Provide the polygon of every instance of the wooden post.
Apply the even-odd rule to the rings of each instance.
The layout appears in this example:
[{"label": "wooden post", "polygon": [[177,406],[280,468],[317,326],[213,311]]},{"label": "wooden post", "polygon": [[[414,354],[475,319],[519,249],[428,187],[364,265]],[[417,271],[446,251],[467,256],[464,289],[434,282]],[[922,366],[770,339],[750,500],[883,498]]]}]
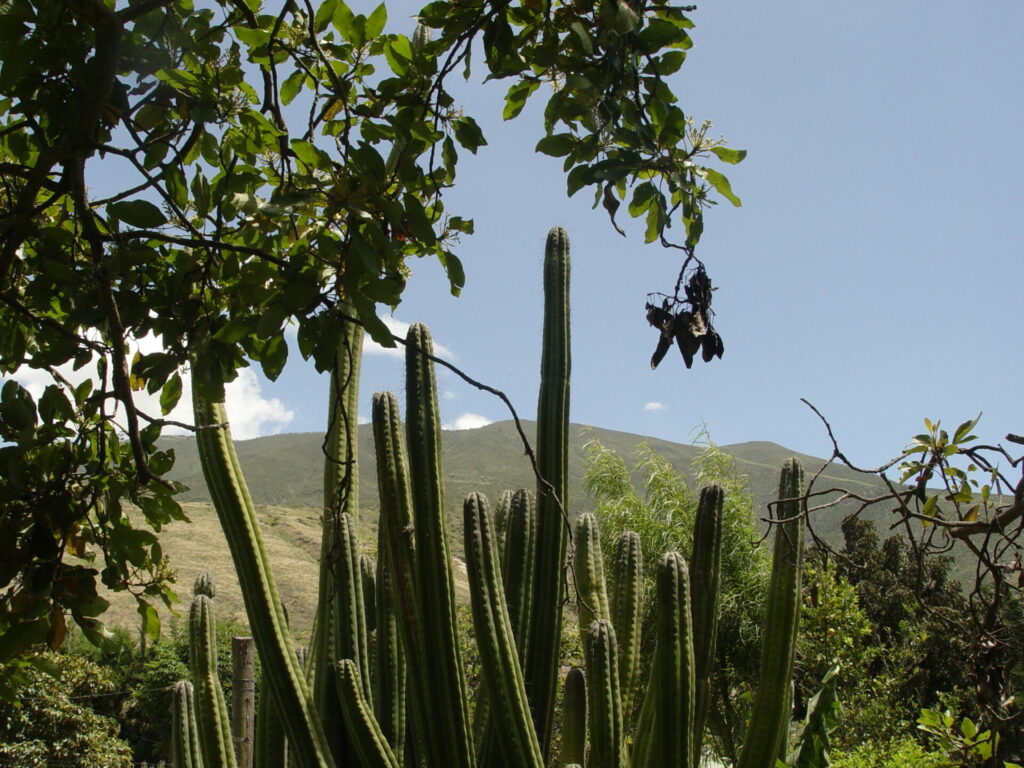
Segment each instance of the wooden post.
[{"label": "wooden post", "polygon": [[232,698],[231,721],[233,740],[238,768],[252,768],[253,762],[255,699],[255,645],[252,637],[232,637]]}]

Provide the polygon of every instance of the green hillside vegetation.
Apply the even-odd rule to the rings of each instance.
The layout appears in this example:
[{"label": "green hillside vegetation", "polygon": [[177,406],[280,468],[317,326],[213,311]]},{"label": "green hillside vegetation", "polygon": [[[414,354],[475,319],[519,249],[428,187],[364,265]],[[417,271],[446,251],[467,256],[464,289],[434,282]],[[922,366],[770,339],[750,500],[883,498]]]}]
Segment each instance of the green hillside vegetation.
[{"label": "green hillside vegetation", "polygon": [[[278,586],[297,635],[305,639],[311,626],[315,603],[320,537],[320,497],[322,493],[322,433],[291,433],[237,442],[238,454],[261,519],[266,545],[277,570]],[[191,580],[202,570],[210,570],[219,586],[218,609],[222,618],[247,622],[235,570],[200,470],[194,440],[184,437],[164,438],[164,445],[175,450],[176,464],[169,476],[190,488],[180,496],[191,523],[172,523],[160,533],[161,545],[177,575],[181,606],[189,605]],[[462,567],[462,498],[471,491],[480,491],[494,501],[504,489],[535,486],[531,469],[511,420],[471,430],[443,432],[444,467],[451,540],[458,558],[457,571]],[[670,462],[679,474],[688,477],[700,446],[680,444],[634,434],[572,424],[569,466],[570,481],[569,510],[573,518],[595,506],[584,486],[585,444],[594,438],[633,465],[638,445],[645,443]],[[737,469],[748,477],[759,521],[766,516],[766,505],[777,493],[777,469],[793,452],[773,442],[757,441],[722,447],[736,459]],[[372,553],[375,544],[378,504],[370,425],[360,426],[360,540],[365,551]],[[880,492],[882,486],[839,465],[830,465],[820,480],[823,487],[839,486],[867,493]],[[846,506],[820,513],[813,522],[816,533],[838,547],[841,543],[840,520],[853,507]],[[107,620],[112,625],[130,627],[137,623],[134,600],[125,595],[107,595],[113,605]],[[801,454],[806,467],[817,469],[824,460]],[[165,610],[161,615],[166,627],[178,618]],[[528,438],[534,439],[535,423],[523,422]],[[634,473],[634,487],[643,489],[643,478]],[[874,510],[875,517],[885,514],[883,510]]]}]

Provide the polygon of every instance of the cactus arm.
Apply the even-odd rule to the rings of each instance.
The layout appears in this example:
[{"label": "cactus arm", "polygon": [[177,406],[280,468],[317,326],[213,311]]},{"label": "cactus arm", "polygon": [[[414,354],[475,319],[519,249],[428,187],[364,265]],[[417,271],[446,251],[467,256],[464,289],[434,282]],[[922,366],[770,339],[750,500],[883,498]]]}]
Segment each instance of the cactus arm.
[{"label": "cactus arm", "polygon": [[464,506],[465,547],[474,625],[490,711],[498,721],[497,735],[505,750],[504,765],[543,768],[543,763],[527,701],[525,688],[508,611],[500,572],[494,531],[486,500],[482,495],[474,493],[466,498]]},{"label": "cactus arm", "polygon": [[337,665],[336,678],[338,695],[348,731],[351,736],[358,758],[358,764],[366,768],[399,768],[399,763],[384,736],[373,714],[371,706],[364,697],[360,682],[361,674],[357,667],[351,659],[344,659]]},{"label": "cactus arm", "polygon": [[350,753],[346,747],[333,677],[333,666],[338,658],[335,646],[339,640],[331,635],[337,619],[332,615],[336,601],[335,586],[339,578],[339,572],[347,567],[339,555],[341,546],[338,535],[339,516],[346,512],[354,518],[358,513],[358,399],[363,335],[363,327],[342,317],[340,321],[339,339],[330,376],[330,387],[328,401],[328,426],[322,449],[324,454],[322,528],[317,606],[311,644],[311,688],[317,711],[326,730],[331,752],[337,758]]},{"label": "cactus arm", "polygon": [[217,655],[216,632],[212,603],[208,595],[200,593],[194,596],[190,612],[190,663],[194,687],[197,713],[196,720],[203,765],[216,766],[220,768],[235,768],[236,764],[226,700],[217,674]]},{"label": "cactus arm", "polygon": [[796,458],[788,460],[781,471],[779,498],[782,503],[778,506],[780,522],[776,524],[772,571],[765,612],[766,616],[759,681],[750,721],[740,754],[738,768],[770,768],[774,763],[792,705],[790,691],[801,600],[800,594],[803,553],[803,537],[805,502],[801,501],[803,473],[800,463]]},{"label": "cactus arm", "polygon": [[615,634],[609,620],[597,619],[589,628],[584,646],[586,673],[587,704],[590,740],[590,750],[588,768],[623,768],[627,765],[618,679],[618,667]]},{"label": "cactus arm", "polygon": [[695,673],[696,681],[693,734],[693,766],[698,763],[710,697],[710,681],[716,645],[720,583],[720,561],[724,491],[718,483],[712,483],[702,489],[697,508],[694,530],[694,543],[690,566],[690,576]]},{"label": "cactus arm", "polygon": [[196,442],[204,476],[231,552],[263,670],[281,706],[282,719],[289,738],[290,750],[302,768],[329,768],[333,766],[322,727],[313,710],[312,702],[301,667],[296,660],[285,616],[272,575],[252,501],[244,481],[231,438],[223,401],[223,386],[214,389],[212,398],[203,396],[203,382],[195,380],[198,364],[193,364],[193,402],[197,427]]},{"label": "cactus arm", "polygon": [[562,711],[559,764],[566,766],[574,764],[584,765],[585,759],[587,711],[586,681],[583,670],[578,667],[571,667],[567,673],[564,682],[563,707]]},{"label": "cactus arm", "polygon": [[564,589],[563,576],[568,540],[562,513],[568,506],[568,427],[570,380],[569,282],[569,245],[567,233],[561,228],[552,228],[547,235],[544,268],[544,320],[540,390],[537,421],[537,455],[539,472],[549,486],[541,485],[538,489],[538,511],[539,527],[533,604],[526,672],[527,687],[543,754],[547,757],[550,753],[559,657]]},{"label": "cactus arm", "polygon": [[202,768],[193,690],[193,684],[188,681],[180,681],[172,687],[172,752],[171,759],[174,765],[180,768]]},{"label": "cactus arm", "polygon": [[417,323],[408,331],[406,351],[406,378],[407,429],[414,516],[415,520],[414,532],[417,555],[417,597],[422,616],[423,648],[430,649],[431,661],[424,670],[426,685],[433,701],[431,724],[432,734],[443,754],[443,765],[449,768],[472,765],[475,761],[471,743],[467,699],[456,624],[454,580],[447,541],[440,448],[440,427],[433,362],[427,357],[433,353],[429,330]]},{"label": "cactus arm", "polygon": [[651,671],[658,681],[655,691],[657,701],[649,765],[663,768],[692,766],[693,746],[693,724],[695,689],[693,642],[689,582],[686,562],[678,553],[670,552],[663,557],[658,569],[657,580],[658,606],[658,633],[656,655]]},{"label": "cactus arm", "polygon": [[287,747],[277,703],[264,678],[261,683],[257,706],[253,763],[253,768],[280,768],[287,765]]},{"label": "cactus arm", "polygon": [[377,593],[375,603],[376,617],[373,685],[375,714],[384,736],[398,757],[404,754],[405,730],[406,684],[405,654],[401,641],[396,610],[393,582],[394,576],[393,569],[389,564],[385,525],[378,525],[378,556],[376,562],[376,578]]},{"label": "cactus arm", "polygon": [[405,763],[419,766],[421,759],[431,765],[443,765],[443,760],[432,751],[435,742],[428,738],[428,722],[433,712],[424,669],[431,662],[423,646],[422,618],[417,600],[416,569],[418,558],[413,533],[413,517],[410,480],[397,399],[391,392],[374,394],[372,405],[372,415],[380,504],[380,520],[393,592],[397,627],[406,655],[410,698],[408,723],[414,738],[407,742],[407,747],[418,759]]},{"label": "cactus arm", "polygon": [[640,537],[635,531],[623,531],[617,539],[613,561],[613,586],[609,604],[610,618],[615,628],[618,642],[620,686],[622,694],[623,717],[628,723],[632,712],[633,694],[639,667],[643,586],[643,570]]},{"label": "cactus arm", "polygon": [[579,595],[579,625],[583,642],[592,623],[598,619],[610,619],[603,567],[603,560],[597,523],[592,513],[582,513],[575,524],[573,570],[577,591]]}]

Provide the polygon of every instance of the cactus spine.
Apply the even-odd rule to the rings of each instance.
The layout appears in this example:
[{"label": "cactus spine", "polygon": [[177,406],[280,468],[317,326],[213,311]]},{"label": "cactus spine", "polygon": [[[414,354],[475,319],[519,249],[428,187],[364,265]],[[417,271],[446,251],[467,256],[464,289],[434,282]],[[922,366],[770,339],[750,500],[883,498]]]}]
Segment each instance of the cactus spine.
[{"label": "cactus spine", "polygon": [[216,630],[211,599],[207,594],[199,593],[194,596],[190,612],[190,665],[195,688],[196,722],[203,765],[216,766],[224,768],[235,768],[236,764],[227,705],[217,673],[217,657]]},{"label": "cactus spine", "polygon": [[569,240],[564,229],[555,227],[548,232],[544,263],[544,316],[540,389],[537,419],[537,457],[540,473],[550,487],[542,485],[538,488],[538,543],[529,647],[525,672],[530,701],[543,755],[549,757],[553,720],[564,592],[563,575],[568,539],[562,512],[568,505],[568,425],[570,380],[569,263]]},{"label": "cactus spine", "polygon": [[791,681],[801,601],[800,595],[803,549],[805,501],[799,499],[802,493],[803,469],[798,459],[794,458],[787,461],[781,472],[772,571],[768,597],[765,609],[765,629],[762,647],[759,683],[750,720],[738,764],[738,768],[769,768],[774,765],[791,709]]}]

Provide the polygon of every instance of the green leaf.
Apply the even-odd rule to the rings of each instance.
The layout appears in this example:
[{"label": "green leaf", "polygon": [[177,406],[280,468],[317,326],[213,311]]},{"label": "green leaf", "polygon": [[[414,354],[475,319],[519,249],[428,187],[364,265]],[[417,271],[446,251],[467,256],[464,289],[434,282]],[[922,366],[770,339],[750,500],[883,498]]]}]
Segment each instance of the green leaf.
[{"label": "green leaf", "polygon": [[132,226],[143,228],[151,228],[161,226],[167,223],[167,219],[159,207],[146,200],[136,200],[112,203],[107,206],[107,212],[115,218]]},{"label": "green leaf", "polygon": [[161,623],[157,612],[153,606],[144,600],[139,600],[137,610],[140,615],[142,622],[142,631],[154,642],[158,640],[160,636],[160,627]]},{"label": "green leaf", "polygon": [[979,416],[974,419],[966,421],[959,426],[955,432],[953,440],[953,443],[967,442],[976,438],[972,435],[969,434],[977,424],[980,419],[981,415],[980,413]]},{"label": "green leaf", "polygon": [[162,415],[166,415],[172,411],[181,398],[183,386],[181,376],[176,371],[169,379],[163,387],[159,399]]},{"label": "green leaf", "polygon": [[503,112],[503,120],[509,120],[515,118],[521,113],[530,95],[537,90],[540,84],[538,80],[527,80],[515,84],[510,87],[506,95],[505,106]]},{"label": "green leaf", "polygon": [[381,3],[367,18],[365,28],[366,39],[369,40],[375,38],[382,32],[387,20],[387,12],[385,4]]},{"label": "green leaf", "polygon": [[448,251],[443,251],[438,256],[439,260],[444,268],[449,280],[451,294],[456,297],[460,295],[461,291],[465,284],[465,275],[461,261],[452,253]]},{"label": "green leaf", "polygon": [[316,12],[314,19],[314,28],[317,33],[322,33],[331,22],[335,14],[339,0],[321,0]]},{"label": "green leaf", "polygon": [[297,70],[287,77],[282,85],[280,91],[282,103],[286,105],[290,104],[301,90],[305,80],[305,73],[301,70]]},{"label": "green leaf", "polygon": [[737,207],[742,205],[741,200],[733,192],[727,178],[722,174],[712,169],[704,169],[705,177],[715,190]]},{"label": "green leaf", "polygon": [[465,116],[457,119],[453,123],[455,137],[459,144],[470,151],[475,154],[477,150],[480,146],[485,146],[487,142],[480,128],[476,122],[472,117]]},{"label": "green leaf", "polygon": [[265,376],[273,382],[277,379],[285,366],[288,354],[288,346],[282,334],[271,337],[267,340],[260,354],[260,363]]},{"label": "green leaf", "polygon": [[578,141],[572,134],[566,133],[548,135],[541,139],[535,147],[535,151],[554,157],[562,157],[570,154],[576,146]]},{"label": "green leaf", "polygon": [[710,151],[716,155],[721,161],[731,164],[737,164],[743,160],[747,154],[747,150],[739,150],[719,146],[712,147]]}]

